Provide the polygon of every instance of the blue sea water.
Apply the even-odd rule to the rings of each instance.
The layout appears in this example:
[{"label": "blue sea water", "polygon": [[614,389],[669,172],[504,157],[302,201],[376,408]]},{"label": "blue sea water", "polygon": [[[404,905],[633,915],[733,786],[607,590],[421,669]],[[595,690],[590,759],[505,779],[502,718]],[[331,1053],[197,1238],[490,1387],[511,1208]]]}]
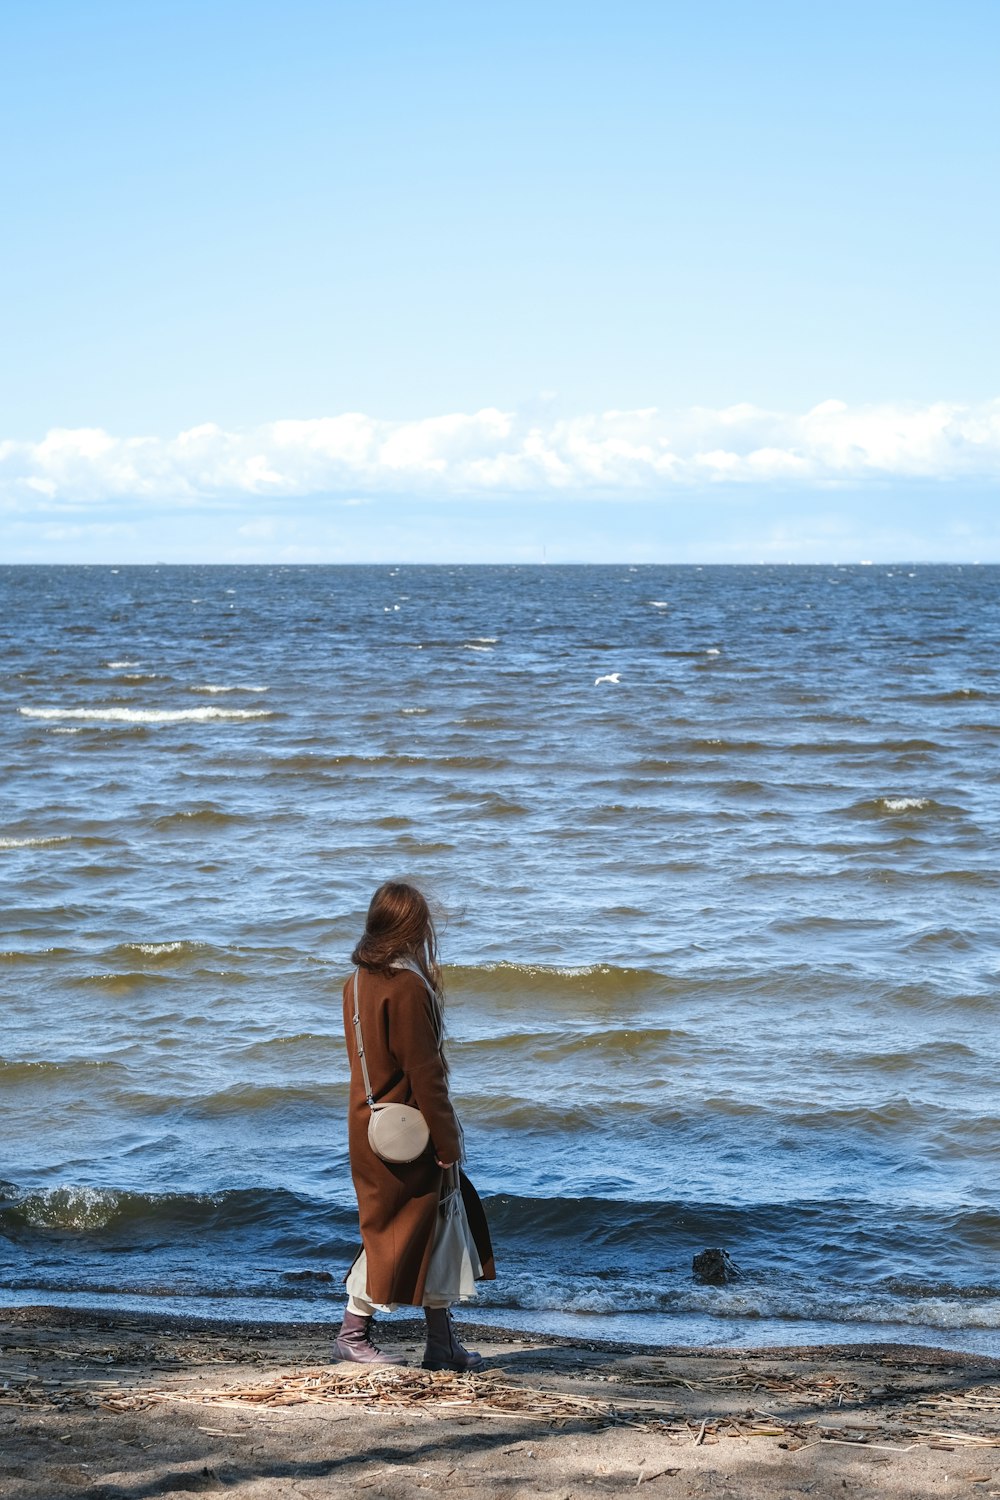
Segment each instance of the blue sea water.
[{"label": "blue sea water", "polygon": [[[449,1054],[474,1177],[494,1224],[500,1274],[476,1304],[478,1318],[586,1336],[722,1344],[895,1338],[1000,1352],[998,912],[1000,808],[1000,568],[910,567],[0,568],[0,713],[4,1147],[0,1171],[0,1298],[259,1317],[336,1317],[357,1230],[343,1125],[347,1075],[339,992],[371,889],[389,874],[421,879],[445,908]],[[723,1245],[745,1273],[729,1287],[701,1287],[690,1274],[693,1254]]]}]

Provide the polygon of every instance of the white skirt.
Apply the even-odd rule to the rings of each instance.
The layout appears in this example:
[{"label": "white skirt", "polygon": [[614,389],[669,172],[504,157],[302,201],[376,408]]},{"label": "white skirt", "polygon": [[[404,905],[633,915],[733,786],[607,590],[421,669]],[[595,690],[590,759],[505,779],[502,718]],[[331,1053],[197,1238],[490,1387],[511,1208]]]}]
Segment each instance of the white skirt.
[{"label": "white skirt", "polygon": [[[477,1295],[476,1281],[482,1274],[482,1267],[469,1224],[455,1169],[439,1204],[438,1219],[422,1301],[424,1307],[447,1307],[457,1302],[470,1300]],[[365,1302],[383,1312],[395,1311],[401,1304],[374,1304],[368,1294],[367,1258],[364,1248],[351,1269],[345,1284],[349,1297],[359,1302]]]}]

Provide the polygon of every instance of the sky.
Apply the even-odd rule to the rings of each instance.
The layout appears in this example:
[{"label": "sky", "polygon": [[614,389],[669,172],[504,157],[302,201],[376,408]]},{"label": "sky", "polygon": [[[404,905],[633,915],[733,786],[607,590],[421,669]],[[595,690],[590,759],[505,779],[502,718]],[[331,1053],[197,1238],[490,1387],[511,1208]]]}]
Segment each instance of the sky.
[{"label": "sky", "polygon": [[435,0],[1,0],[0,30],[0,562],[1000,561],[1000,301],[997,294],[1000,7],[995,0],[841,0],[833,7],[788,0],[509,0],[498,6]]}]

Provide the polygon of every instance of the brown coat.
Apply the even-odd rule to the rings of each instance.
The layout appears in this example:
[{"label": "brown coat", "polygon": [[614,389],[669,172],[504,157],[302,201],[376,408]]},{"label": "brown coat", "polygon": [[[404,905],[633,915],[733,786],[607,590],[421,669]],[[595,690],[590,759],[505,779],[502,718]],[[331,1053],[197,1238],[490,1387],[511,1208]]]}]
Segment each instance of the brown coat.
[{"label": "brown coat", "polygon": [[[348,1121],[351,1169],[358,1200],[361,1235],[367,1257],[369,1298],[376,1303],[421,1305],[435,1231],[444,1173],[434,1160],[459,1161],[462,1135],[451,1103],[431,999],[420,977],[405,968],[386,975],[361,967],[359,974],[359,1014],[371,1085],[375,1101],[408,1104],[420,1109],[431,1131],[428,1149],[412,1163],[390,1164],[375,1155],[368,1143],[369,1110],[354,1035],[353,975],[344,985],[344,1023],[351,1074]],[[463,1172],[461,1179],[463,1198],[486,1280],[495,1276],[488,1226],[478,1195]]]}]

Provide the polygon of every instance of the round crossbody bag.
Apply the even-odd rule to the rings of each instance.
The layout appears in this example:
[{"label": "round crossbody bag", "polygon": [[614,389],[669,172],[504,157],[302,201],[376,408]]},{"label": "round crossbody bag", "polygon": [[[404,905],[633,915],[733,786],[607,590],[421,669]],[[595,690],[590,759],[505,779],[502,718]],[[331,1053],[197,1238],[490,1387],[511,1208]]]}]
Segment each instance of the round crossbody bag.
[{"label": "round crossbody bag", "polygon": [[427,1147],[430,1137],[429,1127],[420,1111],[410,1106],[393,1103],[378,1103],[374,1100],[366,1061],[359,1012],[358,972],[356,968],[353,979],[354,1009],[353,1019],[357,1050],[361,1067],[366,1099],[371,1113],[368,1128],[368,1141],[373,1151],[383,1160],[392,1164],[403,1164],[415,1160]]}]

